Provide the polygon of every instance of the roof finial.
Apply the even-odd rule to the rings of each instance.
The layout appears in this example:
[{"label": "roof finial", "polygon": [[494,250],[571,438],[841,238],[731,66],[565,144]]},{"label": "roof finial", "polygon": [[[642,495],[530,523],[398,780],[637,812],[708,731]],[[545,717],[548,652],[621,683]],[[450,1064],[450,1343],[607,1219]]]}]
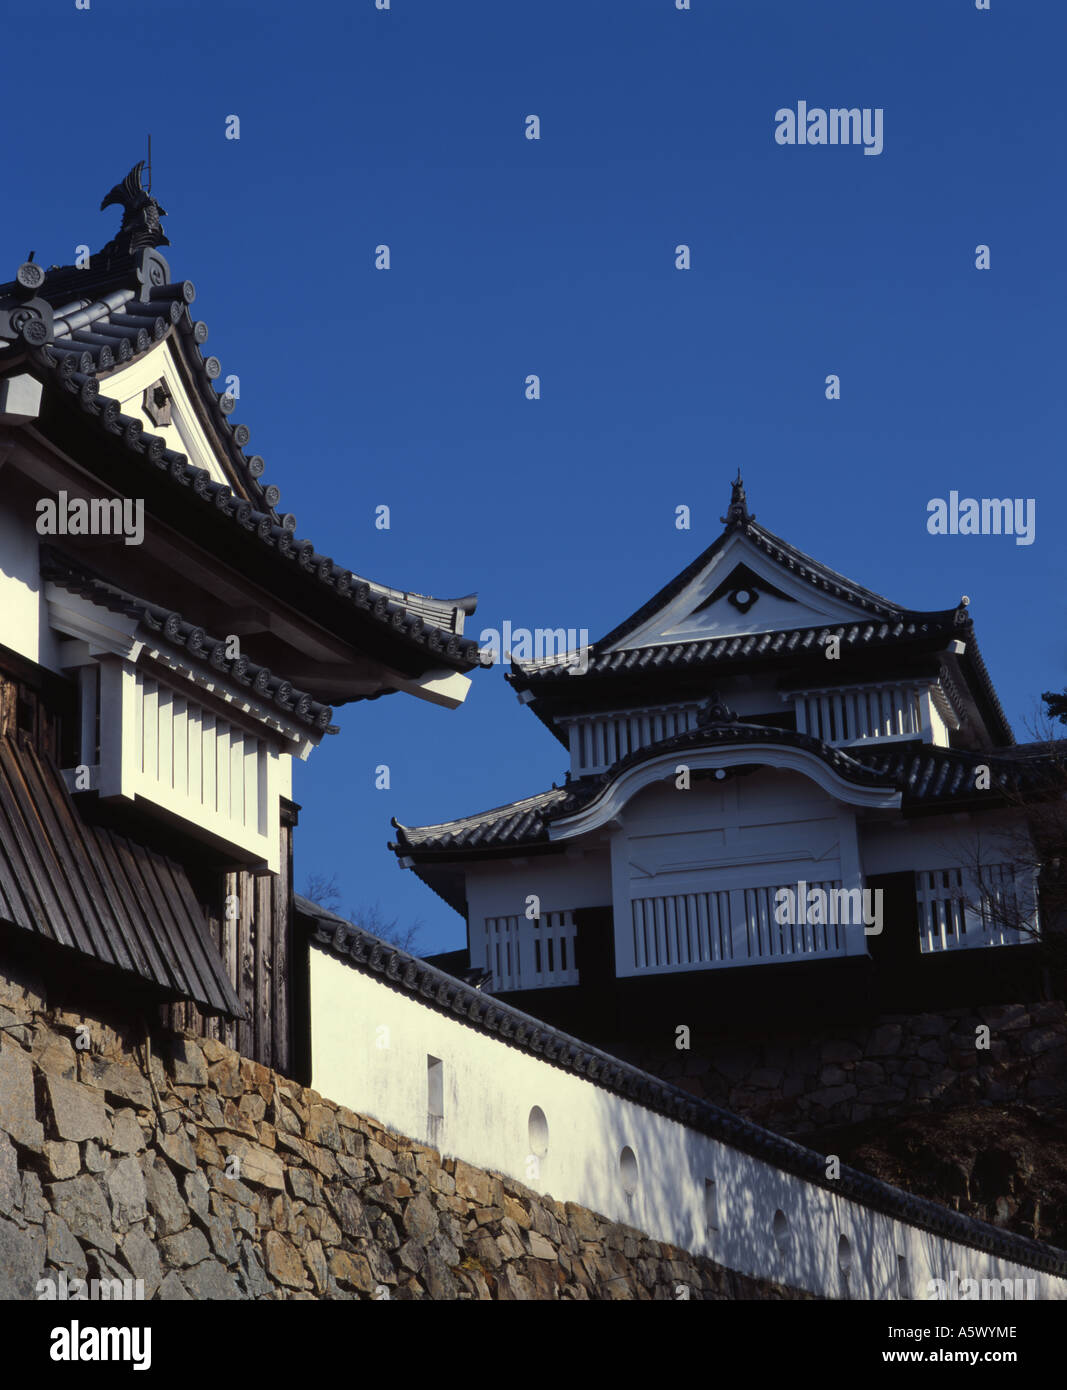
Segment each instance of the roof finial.
[{"label": "roof finial", "polygon": [[142,160],[138,162],[122,182],[113,187],[100,205],[102,210],[113,204],[122,205],[123,215],[118,235],[101,250],[101,256],[106,253],[129,254],[146,247],[155,247],[171,244],[162,229],[160,219],[167,213],[142,185],[142,172],[146,163]]},{"label": "roof finial", "polygon": [[746,495],[739,467],[737,476],[732,485],[731,500],[726,516],[720,518],[721,522],[727,525],[743,526],[749,522],[755,520],[755,515],[748,512]]}]

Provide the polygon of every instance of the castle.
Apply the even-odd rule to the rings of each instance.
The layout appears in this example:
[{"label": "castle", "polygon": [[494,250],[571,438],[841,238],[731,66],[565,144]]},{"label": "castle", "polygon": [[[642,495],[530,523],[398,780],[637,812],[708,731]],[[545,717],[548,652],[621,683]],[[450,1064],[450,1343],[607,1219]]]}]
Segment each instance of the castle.
[{"label": "castle", "polygon": [[[32,1298],[42,1283],[143,1288],[148,1298],[913,1298],[955,1270],[970,1279],[1037,1282],[1041,1297],[1067,1297],[1067,1255],[928,1203],[828,1160],[597,1046],[592,987],[867,968],[867,940],[903,950],[911,917],[929,959],[1029,950],[1030,888],[1008,857],[995,860],[1000,896],[1023,903],[1027,921],[1007,924],[946,891],[949,861],[918,858],[913,812],[1015,828],[1004,780],[1040,762],[1013,746],[964,612],[912,615],[814,567],[754,524],[738,481],[725,532],[711,554],[594,650],[586,674],[561,679],[551,662],[515,667],[514,684],[572,750],[568,785],[468,824],[400,831],[399,851],[454,904],[469,903],[473,981],[421,961],[293,893],[292,759],[309,757],[334,732],[333,707],[398,692],[453,709],[487,659],[464,629],[475,599],[437,599],[361,577],[299,537],[191,312],[195,289],[171,276],[163,216],[137,165],[102,204],[122,207],[121,227],[101,250],[73,267],[25,262],[0,286],[0,1297]],[[787,882],[886,892],[886,932],[774,919],[771,891]],[[579,999],[574,1033],[551,1017],[558,1000]],[[832,666],[816,635],[838,638],[842,662]]]}]

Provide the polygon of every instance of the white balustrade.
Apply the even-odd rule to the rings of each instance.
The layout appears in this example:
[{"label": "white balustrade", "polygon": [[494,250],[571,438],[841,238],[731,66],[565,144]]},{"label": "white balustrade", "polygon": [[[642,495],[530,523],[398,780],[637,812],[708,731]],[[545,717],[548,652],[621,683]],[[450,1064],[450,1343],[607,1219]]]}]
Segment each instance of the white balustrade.
[{"label": "white balustrade", "polygon": [[486,965],[492,976],[489,988],[496,991],[576,985],[579,981],[575,950],[576,928],[571,911],[542,912],[536,920],[520,915],[486,918],[484,924]]},{"label": "white balustrade", "polygon": [[957,867],[917,872],[915,876],[921,952],[926,953],[983,946],[1025,944],[1034,940],[1037,922],[1032,885],[1010,864],[996,864],[967,870]]}]

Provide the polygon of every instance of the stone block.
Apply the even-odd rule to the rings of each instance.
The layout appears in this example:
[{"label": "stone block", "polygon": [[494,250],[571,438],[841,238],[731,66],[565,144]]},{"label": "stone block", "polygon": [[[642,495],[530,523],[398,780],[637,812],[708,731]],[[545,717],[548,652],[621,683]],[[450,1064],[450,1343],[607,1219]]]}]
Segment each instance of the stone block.
[{"label": "stone block", "polygon": [[456,1282],[447,1264],[436,1252],[430,1251],[423,1273],[423,1279],[429,1298],[433,1301],[453,1301],[457,1296]]},{"label": "stone block", "polygon": [[172,1268],[183,1268],[197,1264],[208,1257],[210,1253],[208,1241],[203,1231],[198,1228],[190,1226],[176,1234],[164,1237],[159,1243],[160,1252],[165,1263]]},{"label": "stone block", "polygon": [[263,1268],[257,1248],[251,1241],[244,1241],[240,1247],[238,1266],[238,1277],[251,1300],[269,1298],[273,1291],[273,1287]]},{"label": "stone block", "polygon": [[858,1093],[857,1100],[862,1104],[867,1104],[875,1107],[902,1101],[906,1098],[907,1091],[901,1088],[887,1085],[867,1087]]},{"label": "stone block", "polygon": [[52,1183],[49,1188],[49,1195],[54,1212],[64,1220],[76,1238],[109,1254],[114,1254],[117,1247],[112,1230],[112,1215],[100,1181],[92,1175],[86,1174],[67,1181]]},{"label": "stone block", "polygon": [[310,1105],[306,1133],[308,1141],[333,1150],[342,1150],[341,1134],[334,1111],[323,1105]]},{"label": "stone block", "polygon": [[303,1253],[304,1261],[317,1293],[323,1294],[328,1286],[328,1267],[322,1245],[317,1240],[309,1242]]},{"label": "stone block", "polygon": [[158,1294],[159,1301],[192,1301],[192,1297],[177,1274],[171,1270],[162,1282]]},{"label": "stone block", "polygon": [[78,1070],[77,1055],[69,1039],[48,1031],[39,1035],[33,1050],[33,1061],[38,1071],[46,1076],[71,1081],[77,1080]]},{"label": "stone block", "polygon": [[47,1259],[49,1263],[63,1270],[69,1275],[76,1278],[85,1278],[88,1272],[88,1267],[84,1252],[65,1221],[54,1213],[50,1212],[45,1215],[44,1225]]},{"label": "stone block", "polygon": [[[522,1229],[530,1229],[532,1222],[530,1213],[520,1201],[505,1195],[504,1202],[503,1215],[509,1216]],[[499,1210],[494,1208],[488,1210]]]},{"label": "stone block", "polygon": [[11,1222],[0,1217],[0,1300],[7,1302],[34,1300],[37,1282],[40,1278],[45,1261],[46,1242],[43,1230],[21,1230]]},{"label": "stone block", "polygon": [[876,1057],[893,1056],[899,1052],[902,1044],[903,1036],[903,1028],[898,1024],[883,1024],[872,1030],[865,1047],[865,1054],[869,1057]]},{"label": "stone block", "polygon": [[123,1108],[116,1111],[111,1120],[112,1130],[110,1145],[112,1151],[122,1154],[139,1154],[145,1150],[144,1134],[132,1108]]},{"label": "stone block", "polygon": [[406,1204],[402,1219],[403,1228],[409,1239],[424,1244],[433,1238],[438,1228],[438,1219],[434,1207],[425,1195],[420,1194]]},{"label": "stone block", "polygon": [[25,1170],[22,1174],[22,1213],[26,1221],[33,1223],[40,1224],[43,1220],[46,1208],[42,1192],[41,1180],[35,1172]]},{"label": "stone block", "polygon": [[62,1181],[76,1176],[81,1171],[81,1154],[78,1144],[67,1140],[46,1141],[43,1147],[44,1164],[48,1176],[55,1181]]},{"label": "stone block", "polygon": [[221,1147],[239,1160],[240,1181],[272,1191],[283,1191],[285,1186],[284,1165],[281,1156],[275,1151],[270,1150],[241,1137],[223,1133],[218,1138]]},{"label": "stone block", "polygon": [[457,1159],[454,1177],[455,1181],[456,1195],[464,1199],[475,1202],[480,1208],[494,1205],[492,1194],[492,1184],[488,1174]]},{"label": "stone block", "polygon": [[263,1121],[266,1114],[267,1104],[263,1097],[257,1093],[246,1093],[240,1098],[237,1108],[239,1113],[258,1126],[259,1122]]},{"label": "stone block", "polygon": [[322,1190],[320,1182],[307,1170],[295,1167],[289,1167],[286,1172],[287,1179],[292,1196],[297,1200],[312,1203],[318,1202],[321,1198]]},{"label": "stone block", "polygon": [[368,1262],[364,1255],[354,1252],[338,1250],[330,1258],[329,1269],[332,1276],[341,1286],[353,1288],[363,1293],[372,1293],[377,1285]]},{"label": "stone block", "polygon": [[526,1236],[529,1252],[534,1260],[556,1261],[556,1248],[545,1237],[534,1231],[528,1231]]},{"label": "stone block", "polygon": [[14,1146],[7,1134],[0,1130],[0,1213],[9,1213],[22,1205],[22,1184],[20,1179],[18,1157]]},{"label": "stone block", "polygon": [[569,1227],[580,1241],[593,1241],[599,1238],[601,1223],[595,1215],[583,1207],[571,1202],[566,1202],[565,1207]]},{"label": "stone block", "polygon": [[149,1158],[143,1168],[147,1207],[155,1219],[157,1231],[160,1235],[170,1235],[181,1231],[189,1222],[189,1210],[179,1191],[174,1177],[167,1165],[162,1160]]},{"label": "stone block", "polygon": [[199,1166],[196,1151],[193,1144],[183,1130],[180,1129],[172,1133],[161,1133],[157,1139],[158,1147],[175,1168],[189,1172],[195,1172]]},{"label": "stone block", "polygon": [[44,1131],[36,1113],[34,1080],[30,1055],[16,1044],[0,1035],[0,1129],[7,1133],[15,1142],[36,1152],[40,1152],[44,1142]]},{"label": "stone block", "polygon": [[82,1157],[82,1166],[91,1173],[105,1173],[109,1166],[109,1156],[107,1150],[102,1148],[93,1140],[87,1140],[81,1145]]},{"label": "stone block", "polygon": [[983,1022],[987,1023],[995,1033],[1000,1033],[1020,1030],[1030,1026],[1030,1014],[1027,1006],[1020,1004],[980,1007],[977,1012]]},{"label": "stone block", "polygon": [[1062,1028],[1052,1027],[1047,1027],[1028,1032],[1021,1040],[1021,1051],[1028,1056],[1034,1056],[1038,1054],[1061,1048],[1067,1043],[1067,1035]]},{"label": "stone block", "polygon": [[358,1195],[349,1188],[326,1189],[326,1200],[337,1219],[341,1229],[347,1236],[368,1239],[372,1235],[366,1208]]},{"label": "stone block", "polygon": [[242,1299],[241,1288],[232,1274],[218,1261],[207,1259],[190,1268],[184,1269],[182,1273],[182,1281],[196,1301],[233,1301]]},{"label": "stone block", "polygon": [[304,1265],[299,1253],[291,1243],[282,1235],[275,1231],[268,1231],[263,1242],[264,1258],[268,1274],[278,1282],[289,1288],[302,1288],[305,1283]]},{"label": "stone block", "polygon": [[106,1178],[114,1224],[122,1229],[141,1221],[147,1216],[147,1196],[145,1182],[141,1167],[136,1158],[128,1156],[116,1163]]},{"label": "stone block", "polygon": [[857,1094],[856,1085],[848,1084],[823,1089],[812,1093],[809,1098],[812,1104],[825,1109],[854,1098]]},{"label": "stone block", "polygon": [[143,1279],[145,1299],[150,1300],[154,1297],[162,1281],[162,1268],[155,1242],[148,1239],[142,1227],[137,1227],[125,1234],[122,1243],[121,1252],[135,1279]]},{"label": "stone block", "polygon": [[129,1102],[142,1109],[152,1109],[153,1105],[151,1090],[147,1077],[135,1066],[121,1063],[87,1052],[78,1053],[80,1079],[83,1084],[104,1092],[109,1096]]},{"label": "stone block", "polygon": [[174,1082],[178,1085],[199,1087],[207,1085],[210,1080],[205,1056],[199,1045],[190,1039],[178,1036],[171,1041],[171,1066]]}]

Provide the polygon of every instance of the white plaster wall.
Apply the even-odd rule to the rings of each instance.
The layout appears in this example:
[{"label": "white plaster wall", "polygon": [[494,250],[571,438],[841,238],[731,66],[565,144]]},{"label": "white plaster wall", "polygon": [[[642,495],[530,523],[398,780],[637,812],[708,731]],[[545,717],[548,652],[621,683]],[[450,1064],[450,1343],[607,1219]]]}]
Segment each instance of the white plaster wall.
[{"label": "white plaster wall", "polygon": [[974,864],[979,851],[983,863],[990,864],[1018,859],[1025,832],[1020,822],[1009,814],[988,813],[978,817],[955,815],[889,823],[861,822],[859,828],[860,851],[865,874],[879,874],[908,870],[921,871],[949,868],[964,868]]},{"label": "white plaster wall", "polygon": [[[119,401],[125,414],[140,420],[146,432],[161,437],[168,448],[185,454],[192,465],[205,468],[214,481],[224,483],[230,482],[210,445],[176,363],[170,342],[166,340],[157,344],[147,355],[132,363],[118,366],[100,378],[101,394]],[[172,398],[171,424],[157,425],[143,408],[143,391],[162,377]]]},{"label": "white plaster wall", "polygon": [[[733,871],[738,871],[746,886],[771,880],[784,871],[812,879],[839,876],[840,803],[816,784],[798,773],[766,769],[744,776],[719,781],[696,780],[686,789],[678,789],[673,778],[645,787],[629,800],[621,816],[623,828],[615,837],[624,839],[634,879],[677,876],[688,884],[696,873],[706,887],[733,886]],[[727,872],[731,882],[725,882],[705,877],[711,870]]]},{"label": "white plaster wall", "polygon": [[[559,1200],[574,1202],[747,1275],[765,1277],[826,1296],[883,1299],[900,1297],[897,1260],[905,1257],[912,1297],[926,1298],[929,1279],[951,1279],[1034,1278],[1039,1299],[1067,1299],[1067,1281],[1012,1265],[874,1212],[666,1119],[433,1009],[318,948],[311,949],[312,1084],[321,1094],[398,1132],[479,1167],[507,1175]],[[440,1059],[444,1067],[444,1115],[439,1119],[428,1117],[427,1057]],[[528,1132],[529,1113],[535,1104],[543,1110],[550,1130],[546,1156],[532,1164]],[[618,1159],[625,1144],[637,1155],[639,1179],[632,1196],[623,1191]],[[705,1181],[716,1183],[718,1229],[708,1231],[705,1217]],[[847,1293],[838,1264],[839,1238],[844,1234],[852,1247]],[[791,1228],[786,1250],[779,1249],[773,1230],[776,1211],[783,1211]]]},{"label": "white plaster wall", "polygon": [[35,529],[37,499],[47,494],[31,485],[23,476],[9,468],[0,473],[0,642],[28,659],[56,671],[60,671],[58,641],[47,622],[47,608],[41,593],[38,548],[40,541]]}]

